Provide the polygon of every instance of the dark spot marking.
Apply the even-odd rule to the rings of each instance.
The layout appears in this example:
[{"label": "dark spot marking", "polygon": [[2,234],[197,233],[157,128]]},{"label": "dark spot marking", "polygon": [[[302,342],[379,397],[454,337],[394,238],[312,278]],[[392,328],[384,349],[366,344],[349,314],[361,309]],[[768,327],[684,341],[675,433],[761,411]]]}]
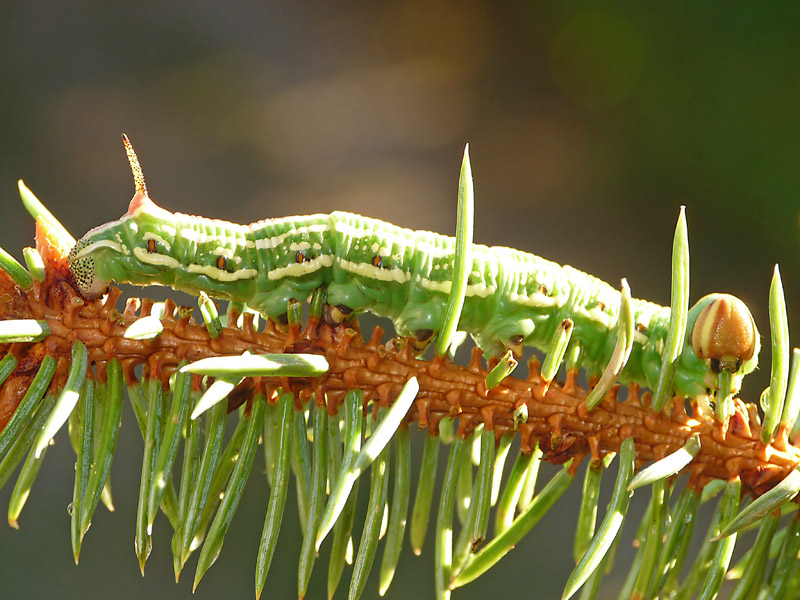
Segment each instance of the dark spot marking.
[{"label": "dark spot marking", "polygon": [[541,295],[549,296],[549,292],[548,287],[543,284],[539,286],[538,291]]},{"label": "dark spot marking", "polygon": [[737,357],[729,357],[714,358],[710,359],[709,365],[712,372],[719,374],[724,368],[732,373],[740,371],[742,360]]},{"label": "dark spot marking", "polygon": [[348,316],[353,313],[353,309],[349,307],[342,305],[337,305],[336,307],[340,312],[346,316]]},{"label": "dark spot marking", "polygon": [[522,344],[524,341],[524,337],[521,333],[516,335],[509,337],[509,341],[512,346],[516,346]]},{"label": "dark spot marking", "polygon": [[419,341],[425,341],[430,339],[433,335],[433,330],[429,329],[419,329],[414,332],[414,337]]},{"label": "dark spot marking", "polygon": [[305,251],[300,250],[296,252],[295,261],[298,263],[302,263],[307,261],[308,259],[306,254]]},{"label": "dark spot marking", "polygon": [[216,260],[216,268],[220,270],[227,270],[228,262],[226,257],[222,256],[218,256]]},{"label": "dark spot marking", "polygon": [[636,323],[636,330],[641,333],[645,333],[646,332],[646,328],[642,323],[638,323],[637,325]]},{"label": "dark spot marking", "polygon": [[146,249],[148,253],[156,253],[158,249],[156,241],[153,239],[148,239],[146,242]]},{"label": "dark spot marking", "polygon": [[377,255],[374,255],[371,260],[371,262],[372,266],[378,268],[382,268],[382,260],[381,256]]}]

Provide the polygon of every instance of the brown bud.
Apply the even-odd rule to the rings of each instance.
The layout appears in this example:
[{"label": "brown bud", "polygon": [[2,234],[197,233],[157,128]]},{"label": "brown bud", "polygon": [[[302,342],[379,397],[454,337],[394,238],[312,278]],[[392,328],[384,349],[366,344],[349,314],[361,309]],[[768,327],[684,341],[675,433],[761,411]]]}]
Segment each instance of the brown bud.
[{"label": "brown bud", "polygon": [[757,343],[757,333],[752,315],[746,305],[736,297],[726,294],[719,294],[705,306],[695,322],[692,333],[692,346],[695,353],[701,359],[717,360],[721,362],[721,366],[736,371],[741,363],[753,357]]}]

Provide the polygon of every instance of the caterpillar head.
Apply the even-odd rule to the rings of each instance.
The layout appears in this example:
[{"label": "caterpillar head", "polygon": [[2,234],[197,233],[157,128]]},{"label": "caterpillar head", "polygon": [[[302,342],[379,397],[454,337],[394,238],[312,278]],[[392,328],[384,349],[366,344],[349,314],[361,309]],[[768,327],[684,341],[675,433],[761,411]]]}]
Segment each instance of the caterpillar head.
[{"label": "caterpillar head", "polygon": [[103,295],[111,281],[132,283],[142,285],[161,283],[169,285],[169,280],[165,280],[165,275],[174,259],[163,254],[171,245],[170,233],[175,231],[173,214],[159,207],[141,192],[137,191],[129,206],[128,212],[119,219],[94,228],[77,241],[68,258],[68,263],[74,284],[83,297],[91,300]]},{"label": "caterpillar head", "polygon": [[148,196],[145,182],[138,159],[127,136],[122,135],[135,183],[135,194],[129,205],[128,212],[119,219],[94,228],[76,242],[68,257],[68,263],[74,284],[83,297],[91,300],[103,295],[111,281],[126,282],[143,285],[170,282],[162,280],[168,257],[158,258],[146,257],[158,250],[169,250],[175,234],[175,215],[157,206]]},{"label": "caterpillar head", "polygon": [[746,305],[736,297],[726,294],[710,294],[701,299],[689,312],[687,339],[695,356],[703,362],[706,368],[704,383],[708,389],[715,391],[719,389],[718,380],[721,373],[727,370],[731,375],[731,390],[734,394],[739,391],[743,377],[756,368],[760,344],[759,334],[752,316]]},{"label": "caterpillar head", "polygon": [[86,299],[93,299],[102,295],[111,281],[141,285],[165,285],[195,294],[205,290],[211,297],[243,300],[252,296],[257,269],[243,267],[244,259],[236,253],[247,250],[249,227],[170,212],[159,207],[149,198],[139,162],[127,137],[123,137],[135,184],[135,194],[126,213],[119,219],[93,229],[77,242],[67,259],[75,286]]}]

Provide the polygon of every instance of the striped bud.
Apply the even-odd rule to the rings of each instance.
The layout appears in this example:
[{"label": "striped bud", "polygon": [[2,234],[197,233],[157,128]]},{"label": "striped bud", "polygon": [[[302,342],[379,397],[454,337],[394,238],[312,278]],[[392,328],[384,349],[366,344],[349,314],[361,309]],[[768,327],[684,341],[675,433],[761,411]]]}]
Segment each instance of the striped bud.
[{"label": "striped bud", "polygon": [[742,362],[750,360],[754,355],[757,345],[757,332],[753,318],[747,306],[736,297],[726,294],[718,294],[705,307],[697,318],[692,331],[692,346],[695,353],[699,358],[711,361],[712,369],[717,372],[724,368],[734,372],[738,371]]}]

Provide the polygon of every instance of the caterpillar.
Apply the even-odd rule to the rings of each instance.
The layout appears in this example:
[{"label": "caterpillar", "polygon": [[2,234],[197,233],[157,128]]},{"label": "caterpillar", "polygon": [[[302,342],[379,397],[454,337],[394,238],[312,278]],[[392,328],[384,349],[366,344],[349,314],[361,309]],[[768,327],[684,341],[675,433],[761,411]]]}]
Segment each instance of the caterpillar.
[{"label": "caterpillar", "polygon": [[[434,233],[404,229],[385,222],[345,212],[267,219],[246,225],[174,213],[157,206],[149,197],[139,160],[128,139],[123,136],[135,184],[135,193],[125,216],[95,228],[77,241],[67,260],[77,288],[88,300],[102,296],[111,281],[142,285],[159,284],[192,293],[241,302],[268,318],[284,319],[288,300],[307,301],[315,289],[327,289],[328,317],[340,322],[349,314],[367,311],[392,320],[399,335],[412,335],[422,350],[440,330],[453,277],[455,238]],[[569,266],[562,266],[534,255],[509,248],[474,244],[471,248],[471,268],[459,329],[469,332],[478,346],[493,358],[510,349],[518,357],[525,346],[547,349],[560,323],[568,319],[574,323],[571,340],[582,367],[595,374],[607,364],[613,352],[621,301],[620,292],[605,282]],[[719,391],[722,372],[730,376],[730,392],[738,393],[743,377],[758,366],[759,336],[752,316],[743,301],[726,294],[709,294],[689,310],[686,334],[673,376],[672,393],[692,398],[713,397]],[[636,332],[631,355],[619,377],[621,382],[635,382],[655,390],[669,329],[670,309],[641,299],[632,301]]]}]

